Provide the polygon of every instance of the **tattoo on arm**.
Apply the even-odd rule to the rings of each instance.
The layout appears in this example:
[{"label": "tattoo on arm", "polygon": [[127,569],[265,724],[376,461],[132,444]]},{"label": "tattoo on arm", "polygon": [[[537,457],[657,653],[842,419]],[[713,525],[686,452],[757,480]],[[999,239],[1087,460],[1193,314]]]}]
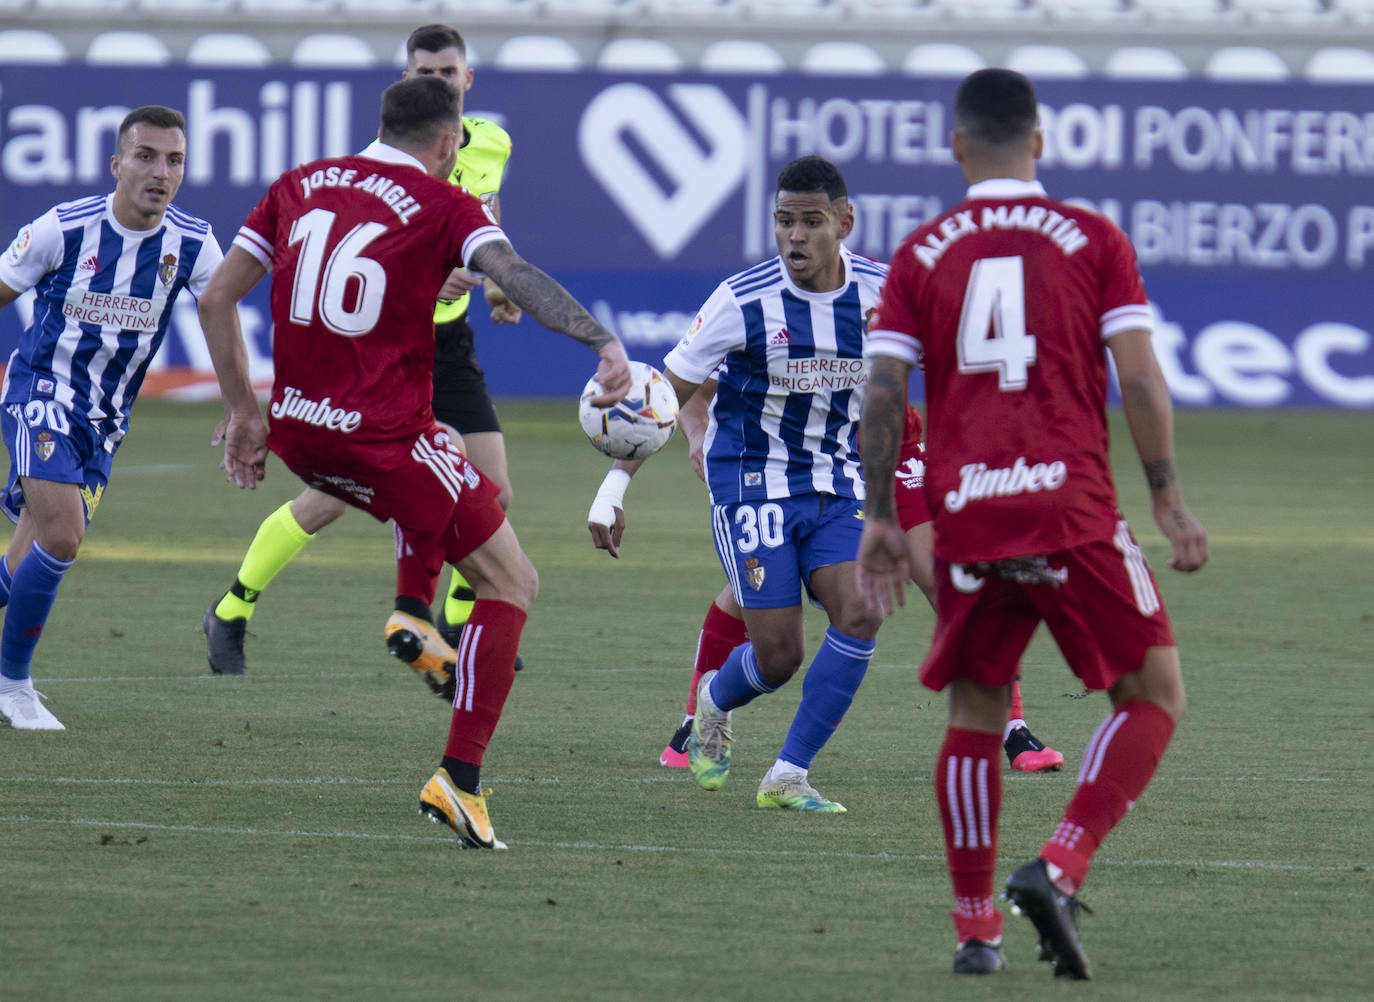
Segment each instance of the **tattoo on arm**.
[{"label": "tattoo on arm", "polygon": [[614,336],[597,322],[561,285],[540,269],[520,258],[507,243],[484,244],[474,252],[471,261],[478,269],[492,278],[510,300],[544,326],[570,337],[596,351],[615,340]]},{"label": "tattoo on arm", "polygon": [[1146,462],[1142,463],[1149,488],[1155,490],[1166,488],[1176,482],[1176,474],[1173,460],[1167,459]]},{"label": "tattoo on arm", "polygon": [[860,451],[865,482],[868,486],[865,505],[869,515],[875,518],[891,519],[896,517],[893,484],[904,426],[909,366],[895,359],[880,357],[874,361],[869,377],[862,417]]}]

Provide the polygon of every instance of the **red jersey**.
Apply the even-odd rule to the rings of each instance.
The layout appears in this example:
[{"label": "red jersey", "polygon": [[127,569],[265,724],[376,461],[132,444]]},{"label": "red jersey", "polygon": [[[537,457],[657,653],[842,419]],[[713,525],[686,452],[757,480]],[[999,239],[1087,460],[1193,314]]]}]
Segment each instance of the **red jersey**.
[{"label": "red jersey", "polygon": [[1049,199],[1037,182],[994,180],[972,186],[965,201],[912,233],[896,251],[878,309],[870,325],[868,351],[921,362],[925,372],[927,419],[926,495],[934,516],[935,554],[944,561],[966,563],[1042,554],[1112,537],[1117,521],[1117,499],[1109,465],[1105,408],[1108,376],[1105,339],[1127,329],[1150,329],[1151,315],[1131,246],[1118,227],[1097,214]]},{"label": "red jersey", "polygon": [[271,302],[275,378],[271,402],[269,446],[349,468],[348,457],[371,455],[382,442],[411,441],[431,427],[435,300],[449,272],[468,261],[477,246],[506,238],[480,201],[457,187],[428,175],[418,160],[393,147],[376,142],[361,155],[315,161],[282,174],[250,214],[233,242],[272,270]]}]

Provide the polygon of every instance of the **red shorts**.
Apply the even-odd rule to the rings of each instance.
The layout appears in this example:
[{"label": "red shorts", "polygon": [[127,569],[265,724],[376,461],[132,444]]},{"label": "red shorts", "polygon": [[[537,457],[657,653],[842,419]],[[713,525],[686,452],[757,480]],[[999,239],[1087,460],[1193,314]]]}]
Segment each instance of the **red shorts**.
[{"label": "red shorts", "polygon": [[1019,661],[1037,625],[1044,620],[1073,673],[1091,690],[1108,690],[1120,676],[1141,667],[1149,647],[1176,644],[1155,580],[1125,521],[1119,520],[1114,538],[1051,554],[1041,564],[1056,581],[1031,583],[1008,579],[1008,572],[991,569],[979,575],[966,566],[936,560],[937,620],[932,644],[920,668],[920,682],[937,692],[958,678],[992,686],[1009,684],[1017,673]]},{"label": "red shorts", "polygon": [[457,563],[489,539],[506,518],[497,500],[500,488],[476,469],[451,444],[447,434],[436,424],[412,441],[380,446],[370,443],[363,455],[342,455],[325,460],[291,452],[287,443],[273,443],[284,463],[311,487],[339,498],[385,522],[394,519],[398,532],[436,574],[444,562]]},{"label": "red shorts", "polygon": [[896,508],[900,526],[904,532],[914,527],[931,521],[932,516],[924,494],[925,452],[922,440],[923,428],[921,417],[916,408],[908,404],[905,415],[903,434],[895,477]]},{"label": "red shorts", "polygon": [[914,527],[931,521],[932,516],[926,500],[924,488],[925,454],[924,446],[918,439],[914,442],[903,441],[895,478],[896,509],[901,529],[905,532]]}]

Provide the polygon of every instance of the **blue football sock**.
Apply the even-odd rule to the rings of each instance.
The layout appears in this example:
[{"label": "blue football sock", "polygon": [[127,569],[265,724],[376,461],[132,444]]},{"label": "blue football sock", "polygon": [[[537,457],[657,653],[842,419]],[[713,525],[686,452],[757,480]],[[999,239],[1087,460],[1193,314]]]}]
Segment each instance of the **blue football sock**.
[{"label": "blue football sock", "polygon": [[51,609],[63,576],[74,561],[56,559],[35,542],[30,551],[13,573],[9,603],[0,637],[0,676],[20,682],[30,677],[30,666],[34,650]]},{"label": "blue football sock", "polygon": [[764,680],[758,670],[752,643],[745,643],[734,649],[711,682],[709,689],[711,699],[720,710],[732,710],[747,704],[759,695],[773,692],[778,688]]},{"label": "blue football sock", "polygon": [[8,567],[7,559],[4,554],[0,554],[0,609],[8,604],[9,599],[12,587],[12,575]]},{"label": "blue football sock", "polygon": [[875,648],[875,641],[862,641],[839,632],[832,626],[827,631],[823,644],[807,670],[803,683],[802,699],[779,756],[782,760],[806,770],[837,727],[847,711],[865,675]]}]

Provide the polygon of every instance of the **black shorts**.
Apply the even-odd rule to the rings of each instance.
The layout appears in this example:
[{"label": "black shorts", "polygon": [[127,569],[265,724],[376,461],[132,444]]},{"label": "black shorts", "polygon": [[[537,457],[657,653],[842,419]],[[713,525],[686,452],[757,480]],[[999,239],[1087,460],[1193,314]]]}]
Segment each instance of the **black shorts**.
[{"label": "black shorts", "polygon": [[485,432],[500,432],[500,425],[475,352],[474,334],[466,315],[436,326],[433,408],[436,418],[464,435]]}]

